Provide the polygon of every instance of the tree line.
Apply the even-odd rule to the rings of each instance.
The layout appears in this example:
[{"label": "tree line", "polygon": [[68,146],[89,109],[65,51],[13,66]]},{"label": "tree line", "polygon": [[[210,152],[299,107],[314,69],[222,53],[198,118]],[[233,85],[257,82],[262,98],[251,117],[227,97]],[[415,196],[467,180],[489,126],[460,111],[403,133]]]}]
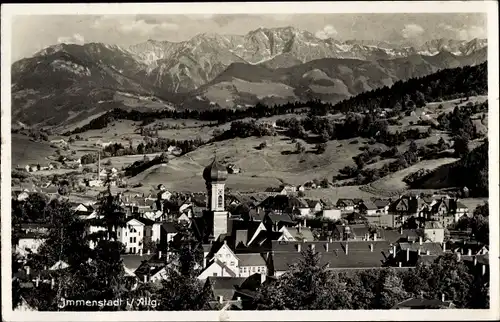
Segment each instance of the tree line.
[{"label": "tree line", "polygon": [[141,121],[143,126],[162,118],[185,119],[194,119],[202,121],[214,121],[220,124],[246,118],[260,118],[293,113],[302,113],[305,107],[317,115],[324,115],[337,112],[355,112],[378,111],[391,108],[393,114],[423,106],[428,102],[455,98],[464,96],[483,95],[487,93],[487,62],[474,66],[469,66],[443,70],[425,77],[415,78],[405,81],[399,81],[390,87],[385,87],[362,93],[333,105],[316,99],[303,102],[296,101],[278,105],[266,105],[258,102],[254,107],[243,109],[227,109],[217,108],[200,111],[187,109],[179,111],[175,110],[168,110],[145,112],[116,108],[91,121],[84,126],[63,134],[68,135],[80,133],[93,129],[100,129],[104,128],[117,119],[123,119],[135,121]]}]

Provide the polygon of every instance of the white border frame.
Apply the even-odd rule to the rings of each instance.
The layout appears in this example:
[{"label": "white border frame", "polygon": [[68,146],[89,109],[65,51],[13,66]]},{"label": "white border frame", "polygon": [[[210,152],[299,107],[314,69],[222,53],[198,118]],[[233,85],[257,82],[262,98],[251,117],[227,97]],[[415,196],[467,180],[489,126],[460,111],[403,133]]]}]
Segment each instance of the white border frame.
[{"label": "white border frame", "polygon": [[[2,317],[7,321],[131,321],[149,320],[180,321],[212,321],[223,320],[254,321],[258,320],[277,321],[282,320],[299,321],[314,320],[318,321],[347,320],[351,321],[368,320],[478,320],[499,319],[499,282],[498,275],[492,272],[499,272],[499,218],[498,214],[499,206],[499,164],[498,141],[499,136],[498,53],[498,3],[494,1],[421,1],[395,2],[382,1],[378,2],[318,2],[218,3],[120,4],[16,4],[1,5],[1,50],[2,72],[1,136],[2,140],[1,153],[1,179],[2,274]],[[11,97],[10,77],[11,55],[10,44],[12,40],[11,29],[12,16],[21,14],[30,15],[121,14],[263,14],[352,13],[459,13],[476,12],[487,13],[488,21],[488,54],[489,140],[490,250],[490,298],[491,308],[487,310],[420,310],[412,314],[405,310],[370,310],[306,311],[235,311],[221,312],[217,311],[183,312],[93,312],[89,314],[58,312],[16,312],[12,311],[11,286],[11,191],[11,158],[10,111]]]}]

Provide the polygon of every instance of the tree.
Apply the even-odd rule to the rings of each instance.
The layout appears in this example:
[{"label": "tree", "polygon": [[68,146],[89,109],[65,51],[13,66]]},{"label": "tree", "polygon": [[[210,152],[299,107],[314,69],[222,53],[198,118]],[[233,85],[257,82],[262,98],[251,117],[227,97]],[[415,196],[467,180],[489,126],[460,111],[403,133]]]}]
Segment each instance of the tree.
[{"label": "tree", "polygon": [[67,196],[69,194],[70,190],[69,185],[67,184],[61,184],[58,189],[58,193],[62,196]]},{"label": "tree", "polygon": [[487,202],[485,204],[477,206],[473,213],[473,217],[471,223],[472,232],[477,240],[484,244],[489,245],[489,206]]},{"label": "tree", "polygon": [[326,147],[327,147],[326,143],[320,143],[318,144],[317,144],[315,148],[316,148],[316,153],[318,154],[322,154],[326,151]]},{"label": "tree", "polygon": [[305,152],[305,148],[303,144],[301,142],[297,142],[296,145],[296,152],[300,154]]},{"label": "tree", "polygon": [[270,310],[276,309],[295,310],[341,309],[345,308],[349,308],[351,295],[346,291],[345,285],[341,283],[338,277],[327,270],[326,266],[321,264],[321,256],[312,249],[307,249],[302,254],[303,257],[296,263],[290,266],[290,270],[281,276],[276,281],[263,285],[259,290],[254,305],[257,309]]},{"label": "tree", "polygon": [[378,305],[380,309],[389,309],[398,303],[404,300],[408,299],[409,295],[404,288],[402,280],[398,277],[395,271],[391,269],[392,270],[387,270],[382,278],[382,286],[381,291],[378,296]]},{"label": "tree", "polygon": [[197,278],[202,268],[200,264],[203,259],[203,252],[201,244],[193,235],[188,225],[178,225],[179,233],[178,239],[169,245],[169,263],[167,267],[167,276],[162,282],[162,287],[159,291],[158,296],[159,305],[158,310],[170,311],[197,310],[205,310],[210,309],[209,302],[211,299],[210,287],[206,283],[204,284]]},{"label": "tree", "polygon": [[468,154],[469,153],[469,149],[468,144],[469,146],[469,141],[467,137],[463,136],[458,136],[455,138],[454,145],[455,155],[458,157],[462,157]]}]

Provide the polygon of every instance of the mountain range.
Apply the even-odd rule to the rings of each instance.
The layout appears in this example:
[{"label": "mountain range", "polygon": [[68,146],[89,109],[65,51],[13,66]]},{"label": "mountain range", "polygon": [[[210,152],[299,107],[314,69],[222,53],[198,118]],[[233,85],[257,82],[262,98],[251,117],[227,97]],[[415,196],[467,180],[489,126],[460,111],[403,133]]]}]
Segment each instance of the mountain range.
[{"label": "mountain range", "polygon": [[392,85],[395,81],[427,75],[441,69],[483,63],[487,58],[487,41],[482,39],[467,41],[440,39],[429,41],[418,47],[400,46],[386,42],[356,40],[342,41],[318,38],[309,32],[288,27],[268,29],[260,28],[243,35],[200,34],[187,41],[177,43],[151,40],[126,48],[102,43],[74,44],[60,44],[49,47],[12,65],[13,120],[33,124],[50,125],[81,120],[115,107],[147,108],[177,108],[204,109],[216,106],[224,108],[241,108],[259,102],[274,103],[315,98],[335,102],[367,90]]}]

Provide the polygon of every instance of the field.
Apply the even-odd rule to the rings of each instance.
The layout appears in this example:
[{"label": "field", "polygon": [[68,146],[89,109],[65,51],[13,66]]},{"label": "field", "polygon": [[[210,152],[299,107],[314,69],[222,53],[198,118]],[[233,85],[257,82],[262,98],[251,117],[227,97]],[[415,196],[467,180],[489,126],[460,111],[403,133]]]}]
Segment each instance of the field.
[{"label": "field", "polygon": [[[297,153],[295,143],[288,137],[280,135],[265,137],[238,138],[204,145],[192,152],[180,157],[171,156],[169,163],[152,167],[134,177],[126,178],[130,188],[139,184],[143,186],[128,189],[140,193],[147,193],[161,183],[173,191],[205,191],[205,184],[202,177],[202,171],[212,160],[215,154],[224,165],[233,164],[243,172],[236,174],[230,174],[226,184],[226,188],[246,193],[262,192],[267,188],[287,184],[299,185],[314,179],[321,180],[325,178],[331,181],[334,176],[338,175],[341,168],[355,165],[352,158],[362,152],[359,148],[368,146],[365,139],[334,140],[327,143],[326,151],[322,154],[315,153],[315,144],[299,140],[306,148],[305,153]],[[383,196],[397,194],[408,189],[403,180],[405,176],[422,168],[435,169],[457,159],[448,158],[421,162],[408,168],[389,175],[363,187],[354,186],[307,190],[306,197],[327,199],[335,202],[337,198],[350,197],[364,198],[376,195]],[[98,150],[97,142],[115,142],[127,146],[131,143],[136,146],[145,139],[139,132],[140,122],[117,120],[104,129],[87,131],[78,135],[84,139],[70,143],[71,155],[78,157]],[[147,128],[171,127],[158,130],[158,136],[176,140],[197,139],[208,140],[212,138],[215,130],[224,131],[230,127],[230,123],[210,127],[210,122],[190,120],[159,119],[152,123],[148,124]],[[48,157],[55,154],[56,149],[50,147],[48,143],[36,143],[21,135],[13,135],[13,163],[25,164],[28,159],[30,163],[47,162]],[[427,131],[428,127],[415,125],[422,112],[435,117],[439,112],[451,112],[460,100],[430,103],[412,115],[403,117],[401,126],[397,126],[393,130],[406,130],[410,128],[418,128],[422,131]],[[119,171],[136,161],[143,159],[143,155],[107,157],[101,160],[101,168],[116,167]],[[438,142],[441,137],[450,143],[451,139],[447,133],[434,130],[431,137],[416,141],[417,147]],[[302,118],[306,115],[289,114],[269,117],[259,120],[271,122],[292,117]],[[74,171],[74,170],[37,171],[36,176],[41,176]],[[486,129],[487,119],[481,121],[481,115],[475,115],[475,123],[482,131]],[[366,168],[378,168],[395,160],[389,159],[366,165]],[[468,102],[483,102],[487,97],[471,97]],[[406,151],[410,142],[408,141],[397,147],[400,152]],[[471,149],[481,143],[474,141],[469,144]],[[268,145],[262,149],[256,148],[264,141]],[[328,116],[334,118],[342,118],[342,113]],[[370,147],[387,148],[380,144],[370,145]],[[161,153],[153,153],[146,156],[153,158]],[[98,190],[92,188],[88,193],[94,193]],[[88,165],[95,169],[97,164]],[[440,103],[444,107],[438,110]]]},{"label": "field", "polygon": [[11,145],[12,150],[11,154],[12,160],[12,167],[16,167],[18,166],[23,167],[28,164],[37,164],[46,165],[51,161],[47,158],[55,153],[56,149],[50,147],[50,143],[46,142],[36,142],[30,141],[30,138],[26,136],[18,134],[12,134],[11,139],[12,140]]},{"label": "field", "polygon": [[[277,186],[282,183],[297,184],[302,184],[309,180],[326,178],[330,180],[343,167],[354,164],[352,157],[360,153],[359,147],[364,145],[363,143],[349,144],[353,140],[333,141],[329,142],[325,154],[317,155],[314,150],[314,145],[303,142],[306,148],[306,152],[301,154],[295,153],[295,144],[289,139],[283,136],[270,136],[272,137],[235,139],[209,144],[183,156],[171,160],[167,165],[152,168],[129,180],[133,183],[142,183],[148,186],[163,183],[172,189],[200,191],[205,189],[201,175],[204,167],[209,164],[215,155],[223,164],[233,164],[241,169],[242,173],[228,176],[227,187],[242,191],[263,190],[268,187]],[[268,146],[261,150],[256,149],[258,145],[265,141]]]},{"label": "field", "polygon": [[380,191],[387,192],[404,190],[408,188],[406,184],[403,180],[406,176],[421,169],[433,170],[443,165],[452,163],[458,160],[454,158],[441,158],[443,159],[430,160],[426,160],[418,163],[407,168],[390,174],[376,181],[369,184],[375,191]]}]

